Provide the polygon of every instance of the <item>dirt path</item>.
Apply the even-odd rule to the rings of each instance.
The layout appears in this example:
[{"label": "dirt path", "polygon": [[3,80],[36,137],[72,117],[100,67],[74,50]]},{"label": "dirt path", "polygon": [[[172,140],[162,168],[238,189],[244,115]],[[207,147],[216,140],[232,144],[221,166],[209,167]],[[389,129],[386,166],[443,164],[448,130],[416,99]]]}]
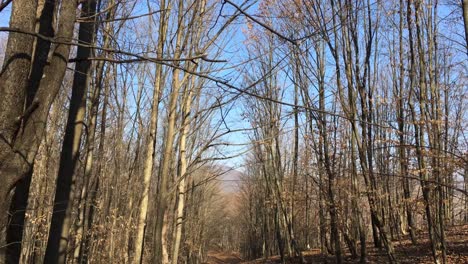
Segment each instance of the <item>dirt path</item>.
[{"label": "dirt path", "polygon": [[235,264],[242,263],[243,261],[237,254],[233,253],[225,252],[221,252],[211,251],[209,252],[208,253],[208,260],[207,264]]}]

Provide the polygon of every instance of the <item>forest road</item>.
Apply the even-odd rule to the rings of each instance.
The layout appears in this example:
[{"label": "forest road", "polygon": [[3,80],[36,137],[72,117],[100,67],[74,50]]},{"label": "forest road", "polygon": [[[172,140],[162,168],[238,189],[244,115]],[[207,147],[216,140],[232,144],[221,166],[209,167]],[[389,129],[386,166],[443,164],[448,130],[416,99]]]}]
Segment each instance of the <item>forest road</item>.
[{"label": "forest road", "polygon": [[208,260],[205,264],[235,264],[242,263],[243,261],[238,255],[238,254],[227,252],[223,252],[211,251],[209,252],[208,253]]}]

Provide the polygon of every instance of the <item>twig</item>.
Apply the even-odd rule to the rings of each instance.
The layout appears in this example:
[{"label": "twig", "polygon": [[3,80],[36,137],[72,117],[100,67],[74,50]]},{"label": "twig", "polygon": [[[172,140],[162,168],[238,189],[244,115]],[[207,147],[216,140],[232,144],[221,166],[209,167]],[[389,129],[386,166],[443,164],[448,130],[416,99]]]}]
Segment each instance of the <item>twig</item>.
[{"label": "twig", "polygon": [[6,1],[1,3],[0,6],[0,12],[2,12],[4,8],[5,9],[12,1],[13,0],[6,0]]}]

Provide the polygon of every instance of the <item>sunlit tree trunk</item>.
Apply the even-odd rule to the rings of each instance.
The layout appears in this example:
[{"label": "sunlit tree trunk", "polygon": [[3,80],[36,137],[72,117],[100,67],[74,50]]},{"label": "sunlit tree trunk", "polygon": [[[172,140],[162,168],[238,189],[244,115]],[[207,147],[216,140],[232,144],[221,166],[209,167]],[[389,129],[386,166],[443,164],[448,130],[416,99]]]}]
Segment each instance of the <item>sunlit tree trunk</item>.
[{"label": "sunlit tree trunk", "polygon": [[[171,169],[173,161],[174,140],[176,135],[177,101],[179,97],[179,93],[181,82],[179,74],[181,72],[175,67],[172,72],[172,77],[171,90],[168,108],[168,120],[165,137],[166,138],[159,176],[159,187],[156,198],[156,221],[154,233],[154,244],[153,259],[154,263],[159,263],[166,264],[168,261],[167,250],[165,242],[166,239],[163,235],[164,226],[168,223],[165,223],[168,200],[168,188],[169,178],[172,174]],[[175,49],[174,58],[177,59],[181,58],[183,36],[185,28],[183,23],[184,5],[182,0],[179,0],[177,12],[178,15],[177,20],[179,22],[176,35],[175,44]]]},{"label": "sunlit tree trunk", "polygon": [[[88,135],[86,139],[86,148],[84,170],[84,184],[81,192],[80,203],[80,213],[78,217],[76,235],[76,241],[74,257],[77,263],[84,262],[88,260],[90,238],[88,232],[92,224],[92,216],[95,204],[96,190],[95,185],[97,184],[99,175],[94,173],[95,153],[96,144],[95,144],[97,128],[98,111],[100,103],[100,98],[104,84],[104,79],[108,79],[108,69],[105,70],[105,61],[98,61],[95,67],[95,79],[89,100],[90,104],[90,108],[88,112]],[[103,42],[103,48],[108,49],[110,45],[110,35],[111,29],[110,22],[106,22],[104,27]],[[107,21],[113,19],[115,15],[115,9],[111,9],[106,16]],[[109,54],[103,51],[102,56],[106,58]],[[114,1],[111,0],[108,5],[110,6],[114,5]]]},{"label": "sunlit tree trunk", "polygon": [[[141,199],[139,207],[140,207],[137,223],[137,234],[134,243],[135,252],[134,252],[133,263],[138,264],[142,262],[143,251],[144,247],[144,236],[147,225],[147,220],[149,195],[151,178],[153,173],[153,166],[156,152],[155,150],[156,144],[157,126],[160,95],[163,83],[162,78],[162,74],[163,66],[157,63],[155,73],[155,77],[151,110],[151,117],[149,135],[146,147],[146,157],[143,172],[143,195]],[[159,35],[157,47],[157,55],[162,57],[164,49],[164,45],[166,37],[168,12],[164,11],[161,15],[159,23]],[[166,8],[166,2],[163,0],[161,3],[162,8]]]},{"label": "sunlit tree trunk", "polygon": [[178,262],[179,251],[182,233],[183,222],[184,214],[185,200],[187,169],[187,138],[190,130],[191,114],[191,105],[195,87],[193,87],[193,81],[191,81],[191,84],[187,85],[186,90],[184,94],[184,104],[182,114],[182,122],[181,133],[179,141],[179,171],[177,181],[178,181],[178,185],[176,219],[175,235],[173,239],[174,239],[172,256],[172,264],[177,264]]}]

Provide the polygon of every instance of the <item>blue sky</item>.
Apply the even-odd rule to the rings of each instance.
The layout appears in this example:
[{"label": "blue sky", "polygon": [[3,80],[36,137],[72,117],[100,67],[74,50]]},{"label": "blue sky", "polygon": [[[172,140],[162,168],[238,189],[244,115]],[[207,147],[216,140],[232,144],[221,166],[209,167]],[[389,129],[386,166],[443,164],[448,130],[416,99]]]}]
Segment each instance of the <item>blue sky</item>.
[{"label": "blue sky", "polygon": [[[245,37],[241,29],[246,29],[245,23],[246,17],[241,17],[230,30],[227,36],[232,39],[223,46],[223,53],[219,59],[224,59],[228,60],[227,66],[236,65],[246,60],[247,56],[244,45]],[[251,125],[240,116],[244,111],[241,99],[233,104],[234,105],[226,120],[228,127],[232,130],[244,128],[249,128]],[[217,72],[216,77],[227,77],[232,80],[232,84],[242,88],[244,86],[242,77],[236,68]],[[226,136],[225,140],[229,141],[235,144],[249,143],[248,133],[244,132],[237,132]],[[8,22],[11,10],[11,4],[0,13],[0,27],[8,26]],[[237,167],[243,164],[243,155],[235,158],[220,162],[225,165],[232,167]],[[443,19],[448,18],[453,18],[453,14],[450,14],[450,8],[441,4],[439,11],[439,17]],[[246,150],[249,146],[237,146],[225,148],[227,156]],[[444,33],[453,37],[460,36],[460,28],[455,27],[445,28],[449,31]],[[288,102],[292,102],[290,83],[284,80],[284,84],[288,89],[283,100]],[[144,7],[138,8],[133,13],[134,16],[148,11]],[[258,6],[254,5],[247,11],[251,14],[255,14]],[[233,8],[226,5],[226,13],[232,13]],[[0,32],[0,37],[6,36],[6,32]],[[283,107],[287,113],[290,109]]]},{"label": "blue sky", "polygon": [[[10,4],[1,12],[0,13],[0,27],[7,27],[8,25],[9,20],[11,11],[11,4]],[[8,34],[5,32],[0,32],[0,36],[5,36]]]},{"label": "blue sky", "polygon": [[[225,59],[229,61],[228,66],[234,65],[241,62],[246,59],[243,43],[245,39],[241,29],[243,26],[241,22],[240,25],[234,25],[227,35],[232,40],[222,45],[223,53],[220,59]],[[243,111],[240,101],[236,101],[234,106],[230,111],[226,119],[226,123],[230,130],[234,130],[249,127],[249,124],[242,119],[241,115]],[[248,136],[243,132],[238,132],[227,135],[223,140],[237,144],[248,143]],[[0,27],[8,27],[11,10],[11,4],[0,13]],[[242,156],[240,156],[235,158],[219,162],[222,164],[231,167],[239,167],[243,163]],[[225,148],[226,153],[222,154],[229,156],[245,151],[248,146],[234,146]],[[216,75],[222,77],[227,76],[232,77],[238,75],[235,69],[231,69],[218,72]],[[138,5],[132,13],[132,15],[142,14],[148,12],[146,6],[138,7]],[[6,40],[7,32],[0,32],[0,37]],[[243,80],[240,78],[234,81],[239,88],[242,84],[238,82]],[[230,13],[232,12],[232,8],[226,5],[225,10]],[[244,22],[246,18],[242,18],[238,21]],[[255,5],[250,10],[252,11],[255,9]]]}]

